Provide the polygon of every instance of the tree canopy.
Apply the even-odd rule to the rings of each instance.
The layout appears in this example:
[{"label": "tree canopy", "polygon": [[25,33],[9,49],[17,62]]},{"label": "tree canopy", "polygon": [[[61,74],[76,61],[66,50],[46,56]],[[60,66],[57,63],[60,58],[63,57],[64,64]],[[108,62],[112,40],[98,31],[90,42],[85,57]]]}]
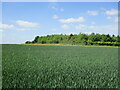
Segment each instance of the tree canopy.
[{"label": "tree canopy", "polygon": [[105,34],[99,34],[91,33],[90,35],[79,33],[81,34],[72,34],[68,35],[58,34],[43,36],[36,36],[34,40],[32,41],[26,41],[26,44],[64,44],[79,45],[103,45],[116,46],[120,46],[120,38],[119,34],[118,36],[112,35],[111,37],[108,33],[107,35]]}]

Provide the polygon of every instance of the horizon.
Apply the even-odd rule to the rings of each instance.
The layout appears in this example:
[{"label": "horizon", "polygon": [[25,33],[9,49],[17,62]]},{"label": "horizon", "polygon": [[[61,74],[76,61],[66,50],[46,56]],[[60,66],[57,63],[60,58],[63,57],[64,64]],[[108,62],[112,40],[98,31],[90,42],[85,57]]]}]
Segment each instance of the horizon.
[{"label": "horizon", "polygon": [[[87,34],[88,33],[84,33],[72,34],[73,33],[69,34],[64,34],[60,33],[62,34],[53,34],[43,35],[39,36],[41,35],[37,35],[40,37],[45,37],[49,35],[49,36],[56,35],[65,35],[70,36],[71,34],[74,35],[84,34],[89,35],[93,33]],[[20,43],[9,43],[12,44],[25,44],[27,41]],[[28,41],[30,41],[30,42],[34,40],[35,38],[36,37],[38,36],[36,36],[32,39]],[[105,35],[109,35],[112,37],[114,34],[111,35],[109,34],[103,34]],[[8,43],[0,43],[1,44],[10,44]],[[94,33],[94,34],[98,34],[103,35],[99,33]],[[120,35],[115,35],[116,37],[119,36],[120,36]]]},{"label": "horizon", "polygon": [[118,3],[116,2],[3,2],[2,5],[2,21],[3,21],[1,25],[0,23],[0,32],[4,33],[3,34],[3,44],[18,44],[26,42],[24,41],[29,41],[33,40],[36,36],[43,36],[55,34],[64,34],[68,35],[72,33],[73,34],[86,33],[84,34],[96,33],[103,34],[118,35]]}]

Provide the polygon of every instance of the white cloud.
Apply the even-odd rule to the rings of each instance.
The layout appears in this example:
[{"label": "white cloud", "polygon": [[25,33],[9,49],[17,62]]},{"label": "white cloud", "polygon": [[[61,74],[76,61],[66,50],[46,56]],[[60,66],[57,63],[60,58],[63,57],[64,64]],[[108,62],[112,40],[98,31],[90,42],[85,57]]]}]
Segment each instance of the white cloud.
[{"label": "white cloud", "polygon": [[57,2],[59,0],[47,0],[50,2]]},{"label": "white cloud", "polygon": [[115,17],[114,20],[116,22],[118,22],[118,17]]},{"label": "white cloud", "polygon": [[61,26],[61,28],[65,29],[69,29],[69,25],[64,24],[64,25]]},{"label": "white cloud", "polygon": [[94,32],[84,32],[84,33],[89,35],[90,34]]},{"label": "white cloud", "polygon": [[106,8],[102,8],[104,7],[100,8],[101,10],[106,11]]},{"label": "white cloud", "polygon": [[16,28],[16,30],[20,31],[24,31],[31,30],[33,29],[27,28]]},{"label": "white cloud", "polygon": [[86,25],[81,24],[74,27],[77,29],[82,29],[86,28]]},{"label": "white cloud", "polygon": [[57,31],[57,29],[55,28],[53,28],[52,31]]},{"label": "white cloud", "polygon": [[[106,25],[94,26],[89,26],[90,29],[99,30],[101,30],[106,31],[104,30],[108,31],[109,29],[109,31],[114,29],[115,30],[117,25],[113,24],[114,25]],[[115,27],[114,28],[114,26],[115,26]]]},{"label": "white cloud", "polygon": [[94,22],[94,21],[90,23],[92,24],[97,24]]},{"label": "white cloud", "polygon": [[108,10],[104,13],[107,15],[117,15],[118,14],[118,10],[114,9],[110,9],[112,10]]},{"label": "white cloud", "polygon": [[3,30],[0,30],[0,32],[3,32]]},{"label": "white cloud", "polygon": [[90,15],[91,15],[95,16],[99,14],[98,11],[90,11],[86,12]]},{"label": "white cloud", "polygon": [[72,18],[64,19],[60,19],[59,22],[64,23],[69,23],[80,22],[84,22],[85,21],[84,17],[80,17],[78,18]]},{"label": "white cloud", "polygon": [[96,33],[102,33],[109,34],[107,33],[112,34],[118,34],[118,25],[116,24],[110,24],[112,25],[107,25],[93,26],[88,26],[88,30],[92,31]]},{"label": "white cloud", "polygon": [[0,28],[5,29],[10,29],[14,28],[14,25],[2,24],[0,24]]},{"label": "white cloud", "polygon": [[16,23],[21,26],[28,27],[34,27],[38,26],[38,23],[36,23],[25,21],[21,20],[17,20]]},{"label": "white cloud", "polygon": [[118,17],[110,17],[110,16],[106,18],[109,20],[111,20],[115,22],[118,22]]},{"label": "white cloud", "polygon": [[[63,12],[64,10],[64,8],[58,6],[57,3],[51,3],[50,6],[51,9],[57,12]],[[58,0],[53,0],[54,2]]]},{"label": "white cloud", "polygon": [[91,25],[93,26],[88,26],[89,29],[96,29],[98,27],[96,26]]},{"label": "white cloud", "polygon": [[58,8],[54,6],[51,7],[51,8],[56,11],[58,10]]},{"label": "white cloud", "polygon": [[60,17],[56,15],[55,16],[54,14],[53,19],[58,19]]},{"label": "white cloud", "polygon": [[62,8],[60,8],[60,11],[63,12],[65,10]]},{"label": "white cloud", "polygon": [[107,34],[113,34],[117,35],[118,33],[118,24],[114,24],[104,25],[85,25],[81,24],[73,27],[75,27],[75,29],[80,30],[80,31],[88,34],[92,32],[97,33],[104,34],[102,33]]},{"label": "white cloud", "polygon": [[113,18],[109,16],[108,15],[107,19],[110,20]]}]

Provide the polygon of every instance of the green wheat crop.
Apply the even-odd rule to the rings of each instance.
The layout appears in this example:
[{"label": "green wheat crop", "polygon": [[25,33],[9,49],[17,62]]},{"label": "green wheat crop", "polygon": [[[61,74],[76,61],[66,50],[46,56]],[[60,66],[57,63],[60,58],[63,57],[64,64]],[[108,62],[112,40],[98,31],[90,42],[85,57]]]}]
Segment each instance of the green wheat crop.
[{"label": "green wheat crop", "polygon": [[2,65],[3,75],[3,80],[2,82],[3,88],[117,88],[118,86],[117,76],[118,72],[118,48],[106,47],[92,47],[72,46],[62,46],[32,45],[3,45]]}]

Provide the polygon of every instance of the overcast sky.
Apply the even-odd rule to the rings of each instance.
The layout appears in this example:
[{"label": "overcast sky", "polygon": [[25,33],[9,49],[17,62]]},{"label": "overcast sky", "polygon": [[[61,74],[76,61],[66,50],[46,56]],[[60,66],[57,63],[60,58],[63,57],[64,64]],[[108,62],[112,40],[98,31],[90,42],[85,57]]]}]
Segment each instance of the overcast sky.
[{"label": "overcast sky", "polygon": [[28,40],[33,40],[35,36],[47,35],[56,34],[71,34],[71,33],[75,34],[84,33],[89,34],[93,32],[95,33],[108,34],[113,34],[117,35],[118,33],[118,3],[116,2],[15,2],[3,2],[2,5],[2,24],[0,24],[0,32],[4,33],[3,34],[3,43],[23,43]]}]

